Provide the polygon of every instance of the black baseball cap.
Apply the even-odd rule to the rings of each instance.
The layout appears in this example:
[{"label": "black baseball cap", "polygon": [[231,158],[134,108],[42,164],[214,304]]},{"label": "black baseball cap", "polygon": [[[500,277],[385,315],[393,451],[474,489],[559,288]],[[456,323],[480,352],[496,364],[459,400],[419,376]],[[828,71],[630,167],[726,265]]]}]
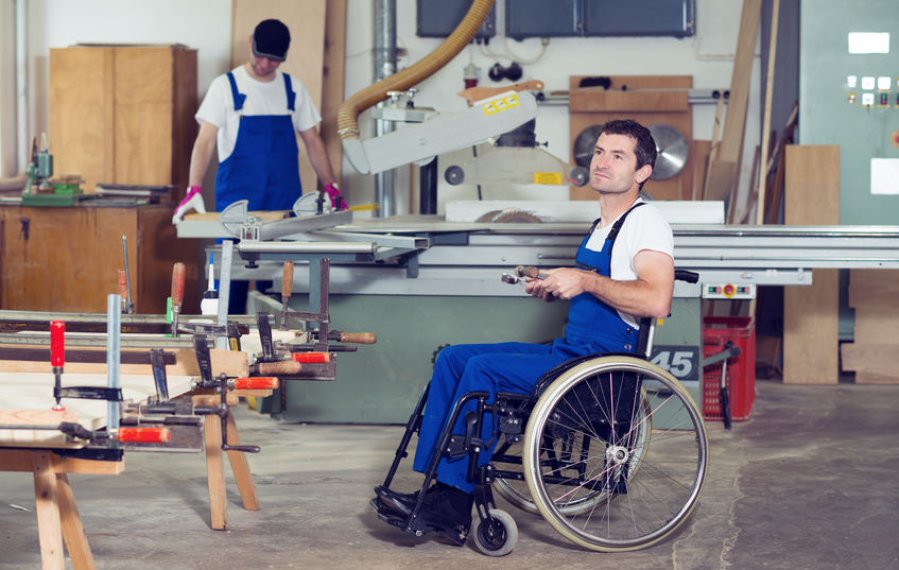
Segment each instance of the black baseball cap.
[{"label": "black baseball cap", "polygon": [[275,19],[267,19],[262,21],[256,26],[253,36],[253,53],[258,57],[264,57],[281,62],[285,61],[291,38],[289,30],[285,24],[279,20]]}]

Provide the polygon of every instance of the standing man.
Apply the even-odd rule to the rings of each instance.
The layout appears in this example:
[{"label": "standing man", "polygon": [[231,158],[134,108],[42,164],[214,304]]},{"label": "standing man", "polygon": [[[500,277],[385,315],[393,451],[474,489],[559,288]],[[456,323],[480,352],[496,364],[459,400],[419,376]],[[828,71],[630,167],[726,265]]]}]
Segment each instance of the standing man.
[{"label": "standing man", "polygon": [[[326,149],[317,127],[321,117],[308,92],[300,81],[277,69],[287,56],[291,38],[287,25],[276,19],[266,19],[258,24],[249,39],[250,58],[246,63],[214,79],[195,117],[200,126],[191,157],[188,191],[178,210],[199,193],[214,150],[217,145],[219,164],[215,184],[216,212],[237,201],[247,199],[249,210],[289,210],[302,193],[298,162],[297,132],[303,141],[311,163],[334,208],[346,208],[333,174]],[[232,285],[232,298],[239,303],[240,293]],[[236,312],[243,312],[243,307],[238,307]]]},{"label": "standing man", "polygon": [[[591,188],[598,193],[601,217],[584,238],[576,254],[576,267],[549,269],[545,279],[530,279],[525,288],[530,295],[549,301],[558,298],[571,301],[564,335],[543,346],[518,342],[452,346],[441,351],[436,361],[418,439],[413,468],[425,473],[436,450],[436,443],[454,403],[466,394],[480,390],[489,393],[491,403],[498,392],[530,394],[541,375],[558,365],[576,357],[605,352],[634,352],[637,343],[639,317],[667,317],[670,308],[674,282],[673,239],[672,229],[654,206],[644,203],[639,194],[644,182],[651,176],[658,150],[648,129],[630,119],[606,122],[597,139],[591,163]],[[471,522],[474,482],[467,480],[468,457],[457,460],[444,457],[438,463],[435,485],[427,490],[418,519],[444,532],[457,543],[467,535]],[[373,504],[384,517],[409,517],[418,494],[404,494],[378,486]],[[462,409],[452,433],[465,434],[464,416],[477,405],[472,400]],[[485,415],[483,441],[493,441],[492,420]],[[490,461],[493,445],[480,454],[480,465]]]}]

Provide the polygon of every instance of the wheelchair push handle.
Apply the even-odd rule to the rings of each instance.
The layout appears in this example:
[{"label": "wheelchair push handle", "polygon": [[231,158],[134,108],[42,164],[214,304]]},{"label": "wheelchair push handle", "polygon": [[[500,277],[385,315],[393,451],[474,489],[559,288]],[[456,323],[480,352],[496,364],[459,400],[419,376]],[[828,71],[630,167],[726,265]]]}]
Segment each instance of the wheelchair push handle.
[{"label": "wheelchair push handle", "polygon": [[697,283],[699,279],[699,273],[687,270],[677,269],[675,271],[675,280],[683,281],[690,283]]}]

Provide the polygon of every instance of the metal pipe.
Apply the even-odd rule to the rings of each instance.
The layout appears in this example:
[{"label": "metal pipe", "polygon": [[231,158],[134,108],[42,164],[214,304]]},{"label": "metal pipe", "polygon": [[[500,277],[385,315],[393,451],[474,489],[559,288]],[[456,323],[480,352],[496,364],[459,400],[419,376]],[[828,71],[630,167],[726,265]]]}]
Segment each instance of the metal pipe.
[{"label": "metal pipe", "polygon": [[[115,293],[107,296],[107,356],[108,388],[117,389],[121,387],[120,371],[121,353],[121,297]],[[107,429],[109,433],[114,433],[118,428],[121,411],[120,407],[121,403],[117,401],[109,401],[107,408]]]},{"label": "metal pipe", "polygon": [[28,76],[27,70],[28,66],[27,31],[27,0],[16,0],[16,98],[17,158],[16,165],[20,173],[24,173],[27,169],[28,155],[30,147],[28,143],[29,122]]},{"label": "metal pipe", "polygon": [[[374,24],[375,45],[374,50],[374,75],[377,83],[396,73],[397,61],[396,28],[396,0],[377,0],[375,5]],[[375,203],[379,204],[374,216],[378,217],[390,217],[396,214],[395,197],[395,172],[391,170],[377,173],[374,180]],[[393,123],[379,118],[375,123],[376,136],[380,137],[395,130]]]}]

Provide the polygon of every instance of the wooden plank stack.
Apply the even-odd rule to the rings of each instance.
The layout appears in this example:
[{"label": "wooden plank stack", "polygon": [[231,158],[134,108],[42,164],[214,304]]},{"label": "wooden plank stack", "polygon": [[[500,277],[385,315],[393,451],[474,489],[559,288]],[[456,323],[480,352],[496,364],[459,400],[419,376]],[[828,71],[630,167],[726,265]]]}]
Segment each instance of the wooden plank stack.
[{"label": "wooden plank stack", "polygon": [[899,270],[879,270],[850,270],[849,304],[855,311],[855,327],[854,342],[843,344],[841,351],[843,370],[855,371],[857,384],[899,384],[899,302]]},{"label": "wooden plank stack", "polygon": [[[814,269],[811,287],[784,287],[784,321],[783,382],[790,384],[835,384],[839,382],[838,349],[839,274],[837,269]],[[787,225],[835,225],[839,223],[839,145],[791,145],[786,148],[786,167],[785,220]]]}]

